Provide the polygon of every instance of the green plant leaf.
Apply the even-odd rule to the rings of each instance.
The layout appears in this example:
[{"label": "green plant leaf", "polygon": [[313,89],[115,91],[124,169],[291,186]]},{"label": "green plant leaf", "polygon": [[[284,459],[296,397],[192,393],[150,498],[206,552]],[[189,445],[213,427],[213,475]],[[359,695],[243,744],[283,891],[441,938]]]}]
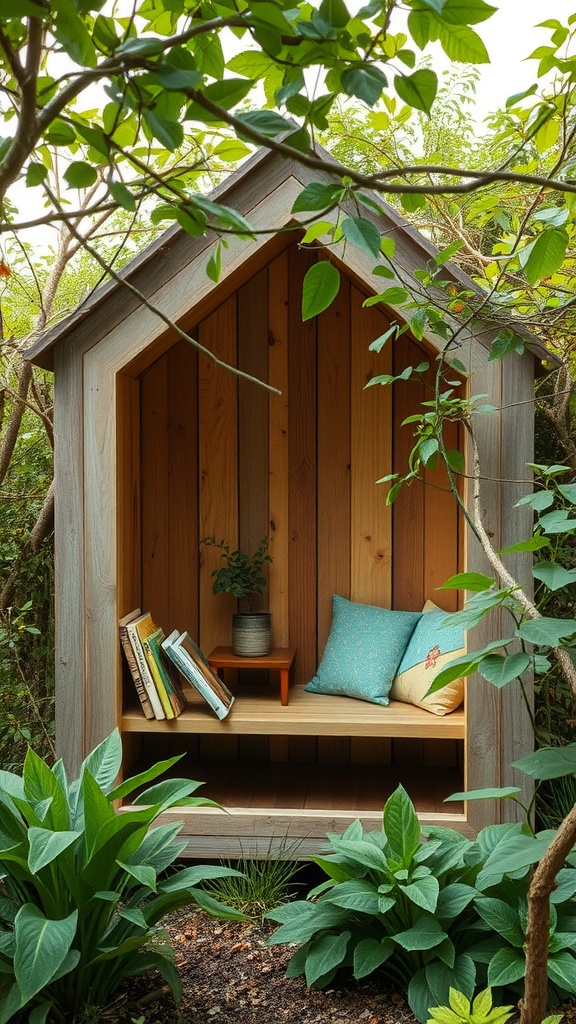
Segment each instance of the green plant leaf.
[{"label": "green plant leaf", "polygon": [[319,314],[329,307],[338,293],[340,284],[340,274],[336,267],[328,260],[321,260],[309,268],[304,278],[302,300],[302,320],[306,321]]},{"label": "green plant leaf", "polygon": [[440,922],[458,917],[476,896],[476,891],[472,886],[458,882],[454,882],[440,889],[435,910],[435,916]]},{"label": "green plant leaf", "polygon": [[519,949],[523,947],[525,938],[518,914],[513,908],[502,900],[495,898],[484,897],[476,900],[476,908],[482,919],[498,934],[513,946]]},{"label": "green plant leaf", "polygon": [[438,38],[447,56],[455,62],[480,64],[485,63],[490,63],[490,59],[484,43],[478,34],[466,25],[458,24],[450,24],[437,20],[436,25],[438,32]]},{"label": "green plant leaf", "polygon": [[524,977],[526,966],[524,957],[511,948],[503,948],[498,951],[489,964],[487,979],[490,986],[502,986],[511,984],[519,980]]},{"label": "green plant leaf", "polygon": [[81,161],[73,161],[67,168],[63,176],[71,188],[82,189],[88,188],[96,182],[98,177],[96,168],[91,164]]},{"label": "green plant leaf", "polygon": [[394,944],[389,938],[385,938],[381,941],[371,938],[364,938],[356,946],[354,950],[353,967],[354,978],[357,980],[367,976],[377,969],[391,956],[394,951]]},{"label": "green plant leaf", "polygon": [[54,832],[43,828],[31,827],[28,834],[30,843],[28,857],[28,864],[31,872],[35,874],[59,857],[62,852],[70,847],[75,841],[81,837],[82,833],[78,831],[64,831]]},{"label": "green plant leaf", "polygon": [[492,788],[482,788],[477,790],[457,792],[445,798],[443,802],[451,802],[467,800],[498,799],[510,798],[516,795],[522,791],[519,787],[494,787]]},{"label": "green plant leaf", "polygon": [[312,904],[305,901],[290,904],[291,911],[287,911],[287,905],[275,909],[264,916],[268,919],[283,922],[281,926],[271,937],[268,941],[270,945],[287,942],[306,942],[316,933],[325,928],[335,928],[347,921],[350,915],[347,910],[325,903]]},{"label": "green plant leaf", "polygon": [[79,912],[75,910],[67,917],[60,920],[49,920],[38,907],[28,903],[23,905],[16,915],[14,927],[16,943],[16,951],[14,959],[14,975],[20,989],[23,1003],[27,1002],[47,985],[58,972],[71,948],[75,935]]},{"label": "green plant leaf", "polygon": [[383,90],[387,85],[387,79],[383,72],[375,65],[361,63],[347,67],[341,74],[341,85],[347,95],[356,97],[371,107],[379,100]]},{"label": "green plant leaf", "polygon": [[448,937],[437,921],[432,916],[421,916],[412,927],[391,936],[394,941],[408,951],[419,951],[433,949]]},{"label": "green plant leaf", "polygon": [[544,747],[512,763],[512,767],[516,768],[535,779],[539,781],[549,780],[576,773],[576,743],[572,743],[562,747]]},{"label": "green plant leaf", "polygon": [[323,902],[327,902],[342,908],[353,910],[368,914],[375,915],[380,912],[377,888],[370,881],[363,879],[354,879],[335,886],[323,898]]},{"label": "green plant leaf", "polygon": [[115,729],[109,736],[98,745],[94,749],[87,757],[83,763],[82,770],[87,770],[104,792],[109,793],[121,769],[122,759],[122,743],[119,730]]},{"label": "green plant leaf", "polygon": [[576,570],[568,570],[563,566],[556,562],[544,561],[540,561],[532,568],[532,572],[535,578],[543,582],[553,592],[576,583]]},{"label": "green plant leaf", "polygon": [[394,81],[395,88],[398,95],[406,104],[413,108],[423,111],[429,115],[437,92],[438,82],[436,73],[430,69],[425,68],[417,70],[413,75],[396,75]]},{"label": "green plant leaf", "polygon": [[320,936],[310,944],[306,961],[305,970],[306,982],[309,987],[326,975],[332,970],[340,966],[346,955],[347,947],[352,934],[348,930],[338,935],[324,934]]},{"label": "green plant leaf", "polygon": [[[331,185],[327,185],[317,182],[313,182],[306,186],[300,193],[293,204],[291,212],[318,211],[332,208],[335,205],[340,201],[343,195],[343,190],[341,186]],[[329,224],[330,229],[333,226]]]},{"label": "green plant leaf", "polygon": [[560,227],[550,227],[543,230],[534,243],[524,269],[527,280],[533,286],[555,273],[561,266],[564,261],[569,239],[567,231]]},{"label": "green plant leaf", "polygon": [[345,238],[352,244],[357,246],[376,258],[380,257],[381,251],[381,237],[378,228],[370,221],[365,218],[359,217],[346,217],[342,223],[342,231]]},{"label": "green plant leaf", "polygon": [[548,957],[547,968],[548,976],[552,982],[573,996],[576,991],[576,960],[573,955],[567,952],[560,952]]},{"label": "green plant leaf", "polygon": [[480,592],[489,589],[495,585],[495,579],[478,572],[457,573],[436,589],[442,590],[447,589],[461,589],[473,592]]},{"label": "green plant leaf", "polygon": [[263,111],[250,111],[238,113],[236,115],[237,120],[248,127],[253,129],[266,136],[272,138],[294,127],[292,122],[273,111],[261,110]]},{"label": "green plant leaf", "polygon": [[497,654],[490,654],[479,663],[478,670],[483,677],[494,686],[500,688],[519,676],[531,666],[531,657],[522,651],[508,656],[504,656]]},{"label": "green plant leaf", "polygon": [[439,883],[437,879],[431,876],[427,876],[418,879],[405,886],[402,887],[402,891],[412,903],[431,913],[435,913],[439,892]]},{"label": "green plant leaf", "polygon": [[408,867],[414,854],[420,845],[421,829],[414,807],[404,788],[400,784],[386,802],[383,815],[383,825],[387,839],[395,853],[400,857],[404,866]]},{"label": "green plant leaf", "polygon": [[576,620],[570,619],[559,619],[542,616],[538,618],[525,622],[517,629],[518,636],[530,643],[554,647],[559,646],[562,640],[572,636],[576,633]]},{"label": "green plant leaf", "polygon": [[550,542],[548,538],[540,536],[535,536],[524,541],[513,544],[500,549],[500,553],[527,552],[533,552],[550,546]]}]

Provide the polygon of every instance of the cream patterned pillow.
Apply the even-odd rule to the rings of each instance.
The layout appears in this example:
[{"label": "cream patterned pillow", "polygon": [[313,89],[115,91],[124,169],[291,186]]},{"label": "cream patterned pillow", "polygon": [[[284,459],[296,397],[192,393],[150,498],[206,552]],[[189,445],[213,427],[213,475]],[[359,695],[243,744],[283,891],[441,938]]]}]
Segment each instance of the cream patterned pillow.
[{"label": "cream patterned pillow", "polygon": [[461,704],[464,697],[464,678],[458,679],[427,697],[425,695],[439,672],[452,660],[466,653],[464,631],[458,626],[440,625],[450,619],[450,614],[440,609],[432,601],[427,601],[423,610],[423,614],[416,627],[400,664],[389,695],[391,699],[413,704],[434,714],[442,716],[453,711]]}]

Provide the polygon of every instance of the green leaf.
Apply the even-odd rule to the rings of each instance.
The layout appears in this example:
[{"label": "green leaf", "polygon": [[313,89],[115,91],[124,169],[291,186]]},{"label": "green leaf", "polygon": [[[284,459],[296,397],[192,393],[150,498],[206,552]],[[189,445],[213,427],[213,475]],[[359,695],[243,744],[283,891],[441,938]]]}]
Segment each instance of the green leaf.
[{"label": "green leaf", "polygon": [[497,952],[489,964],[487,980],[490,986],[510,985],[524,977],[526,966],[524,957],[511,948],[503,948]]},{"label": "green leaf", "polygon": [[119,730],[115,729],[111,734],[92,750],[83,763],[81,771],[87,770],[92,777],[105,793],[109,793],[121,769],[122,761],[122,743]]},{"label": "green leaf", "polygon": [[489,361],[506,357],[511,353],[522,355],[525,350],[526,340],[516,332],[508,328],[504,328],[498,334],[491,344],[491,349],[489,357]]},{"label": "green leaf", "polygon": [[531,665],[531,657],[522,651],[508,656],[493,654],[489,655],[479,663],[478,670],[487,681],[498,688],[502,687],[512,680],[520,676]]},{"label": "green leaf", "polygon": [[528,281],[533,286],[555,273],[563,264],[569,240],[568,233],[564,228],[552,227],[543,230],[534,243],[525,267],[525,274]]},{"label": "green leaf", "polygon": [[452,920],[459,916],[475,897],[477,894],[475,889],[469,885],[455,882],[448,885],[441,889],[439,893],[435,911],[435,917],[440,921],[445,919]]},{"label": "green leaf", "polygon": [[425,910],[435,914],[439,891],[439,883],[437,879],[431,876],[426,876],[417,879],[402,888],[403,893],[407,896],[410,901]]},{"label": "green leaf", "polygon": [[98,175],[95,167],[87,163],[79,161],[75,161],[70,164],[64,173],[64,178],[72,188],[81,189],[88,188],[96,182]]},{"label": "green leaf", "polygon": [[71,948],[75,935],[78,918],[78,910],[61,920],[51,920],[45,917],[39,908],[27,902],[21,907],[16,916],[14,926],[16,949],[14,960],[14,974],[20,990],[23,1003],[27,1002],[47,985],[58,972]]},{"label": "green leaf", "polygon": [[354,879],[342,883],[332,888],[323,898],[323,902],[327,902],[343,908],[374,915],[379,913],[379,901],[377,889],[372,883],[364,879]]},{"label": "green leaf", "polygon": [[576,743],[572,743],[562,747],[544,747],[529,755],[514,762],[512,766],[520,770],[538,781],[549,780],[576,773]]},{"label": "green leaf", "polygon": [[401,304],[407,300],[409,296],[405,288],[398,287],[392,287],[387,289],[383,292],[377,295],[370,297],[364,301],[363,305],[367,307],[382,302],[391,305]]},{"label": "green leaf", "polygon": [[346,26],[350,20],[350,16],[343,0],[322,0],[319,10],[320,17],[330,25],[336,28],[342,28]]},{"label": "green leaf", "polygon": [[437,946],[447,938],[446,934],[436,920],[430,916],[422,916],[411,928],[397,933],[392,936],[393,940],[405,949],[409,951],[419,951],[432,949]]},{"label": "green leaf", "polygon": [[525,938],[517,911],[501,899],[486,897],[476,899],[475,906],[482,919],[497,933],[513,946],[519,949],[523,946]]},{"label": "green leaf", "polygon": [[343,190],[341,186],[337,185],[327,185],[317,182],[312,182],[303,189],[298,196],[293,204],[291,212],[313,211],[320,210],[329,209],[339,202],[343,195]]},{"label": "green leaf", "polygon": [[48,169],[43,164],[36,162],[31,162],[28,166],[26,172],[26,183],[27,187],[32,187],[40,185],[46,178],[48,174]]},{"label": "green leaf", "polygon": [[437,21],[438,38],[447,56],[455,62],[480,64],[485,63],[490,63],[490,59],[484,43],[478,34],[466,25],[450,24]]},{"label": "green leaf", "polygon": [[461,589],[473,592],[481,592],[489,589],[495,585],[495,579],[478,572],[457,573],[436,589],[442,590],[447,589]]},{"label": "green leaf", "polygon": [[528,505],[536,511],[542,511],[554,504],[554,495],[552,491],[546,490],[539,490],[524,496],[516,502],[514,507],[518,507]]},{"label": "green leaf", "polygon": [[496,787],[494,788],[484,788],[476,790],[459,792],[452,794],[444,799],[444,802],[459,802],[465,800],[472,800],[510,798],[523,791],[518,787]]},{"label": "green leaf", "polygon": [[340,935],[324,934],[311,943],[306,960],[305,973],[307,985],[311,986],[322,977],[329,973],[332,969],[340,966],[346,955],[347,946],[352,933],[344,931]]},{"label": "green leaf", "polygon": [[304,278],[302,300],[302,319],[306,321],[319,314],[329,307],[338,293],[340,284],[340,274],[336,267],[329,261],[321,260],[309,268]]},{"label": "green leaf", "polygon": [[563,497],[572,504],[576,504],[576,484],[558,484],[558,490]]},{"label": "green leaf", "polygon": [[383,90],[387,85],[386,75],[376,66],[362,63],[347,67],[341,74],[341,81],[342,87],[347,95],[353,96],[361,100],[371,107],[379,100]]},{"label": "green leaf", "polygon": [[567,992],[572,996],[576,993],[576,960],[573,955],[567,952],[561,952],[548,957],[547,966],[547,970],[548,976],[552,982]]},{"label": "green leaf", "polygon": [[109,182],[109,190],[112,197],[118,205],[130,212],[135,212],[136,208],[136,202],[134,197],[130,191],[122,182],[116,181]]},{"label": "green leaf", "polygon": [[183,129],[180,123],[158,115],[152,109],[144,109],[142,116],[145,124],[148,128],[150,133],[160,144],[171,152],[175,150],[182,144],[183,138]]},{"label": "green leaf", "polygon": [[543,582],[553,592],[573,584],[576,582],[576,570],[568,570],[558,563],[546,561],[538,562],[533,568],[532,572],[535,578]]},{"label": "green leaf", "polygon": [[502,548],[499,553],[526,552],[533,552],[550,546],[550,542],[546,537],[540,536],[535,536],[524,541]]},{"label": "green leaf", "polygon": [[411,75],[396,75],[394,81],[395,88],[399,97],[409,106],[429,114],[437,92],[438,80],[435,72],[429,69],[420,69]]},{"label": "green leaf", "polygon": [[361,939],[354,949],[353,968],[354,978],[357,980],[367,976],[376,970],[390,957],[394,950],[394,944],[389,938],[385,938],[381,941],[371,938]]},{"label": "green leaf", "polygon": [[272,138],[294,127],[293,123],[273,111],[264,111],[252,111],[237,113],[236,117],[241,123],[267,137]]},{"label": "green leaf", "polygon": [[36,873],[54,860],[76,840],[80,838],[83,833],[76,831],[62,831],[54,832],[43,828],[31,827],[28,834],[29,842],[28,864],[31,872]]},{"label": "green leaf", "polygon": [[349,242],[365,251],[376,258],[379,258],[381,251],[381,239],[380,232],[372,222],[362,217],[348,217],[343,220],[342,225],[342,231],[344,236]]},{"label": "green leaf", "polygon": [[570,619],[559,619],[541,616],[543,617],[525,622],[519,627],[517,633],[523,639],[534,644],[555,647],[559,646],[562,639],[573,636],[576,632],[576,620]]},{"label": "green leaf", "polygon": [[404,788],[400,784],[386,802],[383,817],[383,824],[386,837],[395,853],[399,855],[405,867],[408,867],[414,854],[420,845],[421,829],[414,807]]},{"label": "green leaf", "polygon": [[539,517],[538,524],[545,534],[552,535],[567,532],[576,528],[576,519],[569,519],[570,513],[566,510],[557,509],[547,513]]},{"label": "green leaf", "polygon": [[282,922],[281,926],[271,937],[267,942],[271,945],[287,942],[306,942],[317,932],[325,928],[332,928],[337,927],[349,919],[349,911],[326,903],[311,904],[305,901],[298,901],[291,904],[291,910],[286,913],[286,906],[279,908],[267,913],[265,918]]}]

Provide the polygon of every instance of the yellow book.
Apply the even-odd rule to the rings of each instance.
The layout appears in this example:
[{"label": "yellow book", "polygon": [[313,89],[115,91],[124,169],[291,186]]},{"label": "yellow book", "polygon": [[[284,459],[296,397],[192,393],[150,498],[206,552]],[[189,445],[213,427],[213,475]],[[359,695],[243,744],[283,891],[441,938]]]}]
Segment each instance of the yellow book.
[{"label": "yellow book", "polygon": [[176,717],[174,709],[171,703],[157,665],[147,641],[150,636],[158,632],[158,628],[153,621],[149,612],[137,619],[134,624],[143,649],[148,669],[158,695],[165,719],[172,719]]}]

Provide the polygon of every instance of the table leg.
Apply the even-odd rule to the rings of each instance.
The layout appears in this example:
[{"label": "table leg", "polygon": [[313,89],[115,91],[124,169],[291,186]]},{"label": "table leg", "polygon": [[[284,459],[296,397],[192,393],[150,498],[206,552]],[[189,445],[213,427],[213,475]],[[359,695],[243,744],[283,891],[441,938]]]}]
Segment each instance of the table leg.
[{"label": "table leg", "polygon": [[288,706],[289,702],[288,690],[289,686],[289,669],[280,669],[280,683],[281,705],[284,706]]}]

